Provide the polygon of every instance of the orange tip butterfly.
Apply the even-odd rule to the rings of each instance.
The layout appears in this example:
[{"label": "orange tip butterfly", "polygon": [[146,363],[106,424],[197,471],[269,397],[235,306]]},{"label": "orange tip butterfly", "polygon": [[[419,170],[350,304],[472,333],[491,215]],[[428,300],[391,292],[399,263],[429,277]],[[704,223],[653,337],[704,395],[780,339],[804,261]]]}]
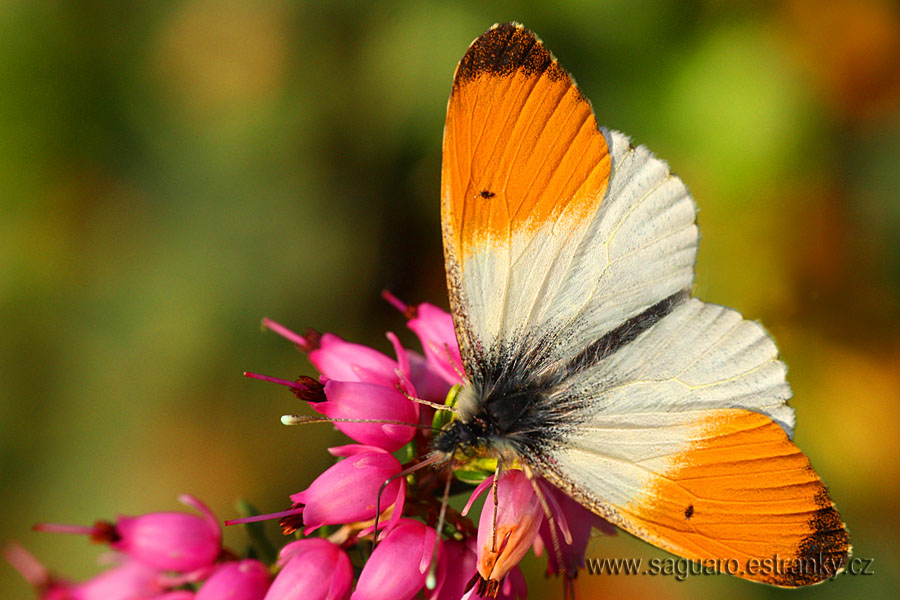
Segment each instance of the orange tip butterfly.
[{"label": "orange tip butterfly", "polygon": [[602,517],[634,535],[682,557],[697,560],[738,561],[742,566],[780,556],[788,568],[740,571],[748,579],[786,587],[814,584],[840,572],[850,552],[848,533],[826,489],[805,456],[791,440],[795,414],[786,403],[791,394],[775,344],[763,328],[733,310],[691,297],[698,240],[695,204],[681,180],[659,159],[618,132],[598,126],[589,102],[535,34],[517,24],[499,24],[474,41],[457,67],[447,110],[442,163],[442,230],[450,303],[467,381],[457,396],[456,417],[434,440],[434,450],[445,457],[487,455],[541,476]]}]

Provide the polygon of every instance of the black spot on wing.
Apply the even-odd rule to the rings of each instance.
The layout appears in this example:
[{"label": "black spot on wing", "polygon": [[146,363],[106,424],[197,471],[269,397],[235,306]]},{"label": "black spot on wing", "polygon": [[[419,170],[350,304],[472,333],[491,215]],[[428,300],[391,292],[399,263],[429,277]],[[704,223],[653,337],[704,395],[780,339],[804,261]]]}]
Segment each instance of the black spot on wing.
[{"label": "black spot on wing", "polygon": [[496,194],[494,192],[487,190],[482,190],[479,194],[481,198],[485,199],[489,199],[495,197]]},{"label": "black spot on wing", "polygon": [[688,505],[684,512],[685,518],[689,520],[692,517],[694,513],[694,508],[693,504],[689,504],[691,505]]},{"label": "black spot on wing", "polygon": [[534,33],[517,24],[505,23],[496,25],[483,34],[472,43],[458,66],[455,79],[456,85],[476,78],[485,74],[499,77],[508,76],[520,70],[529,75],[536,73],[544,73],[552,80],[569,77],[565,70],[558,65],[553,57]]}]

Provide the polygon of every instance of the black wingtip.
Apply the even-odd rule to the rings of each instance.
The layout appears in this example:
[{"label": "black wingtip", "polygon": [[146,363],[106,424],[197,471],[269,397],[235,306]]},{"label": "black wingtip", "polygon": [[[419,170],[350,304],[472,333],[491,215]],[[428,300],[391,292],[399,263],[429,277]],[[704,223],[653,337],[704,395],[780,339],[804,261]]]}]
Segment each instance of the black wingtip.
[{"label": "black wingtip", "polygon": [[494,25],[472,43],[457,67],[455,79],[456,85],[486,74],[501,77],[522,71],[527,75],[546,72],[551,78],[568,77],[567,73],[557,65],[556,61],[537,36],[519,23],[509,22]]}]

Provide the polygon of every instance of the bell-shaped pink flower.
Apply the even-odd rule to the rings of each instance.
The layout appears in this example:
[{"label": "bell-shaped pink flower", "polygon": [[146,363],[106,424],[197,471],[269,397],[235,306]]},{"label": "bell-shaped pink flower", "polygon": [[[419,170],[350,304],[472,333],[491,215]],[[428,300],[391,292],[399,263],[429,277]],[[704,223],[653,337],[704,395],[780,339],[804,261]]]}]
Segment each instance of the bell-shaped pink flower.
[{"label": "bell-shaped pink flower", "polygon": [[345,600],[349,594],[353,579],[353,570],[349,557],[341,548],[324,539],[318,538],[308,538],[291,542],[282,548],[278,563],[281,567],[263,600]]},{"label": "bell-shaped pink flower", "polygon": [[[416,392],[416,397],[443,405],[452,385],[446,381],[442,374],[438,372],[424,356],[412,351],[407,351],[410,367],[410,380]],[[420,418],[427,407],[420,404]],[[433,411],[424,422],[430,424]]]},{"label": "bell-shaped pink flower", "polygon": [[[549,576],[565,571],[567,577],[574,578],[579,568],[583,568],[585,564],[585,551],[590,540],[592,528],[596,528],[609,535],[615,535],[616,529],[606,521],[593,513],[555,487],[541,480],[541,488],[548,500],[557,530],[556,536],[559,546],[560,557],[556,556],[557,552],[554,547],[550,521],[545,519],[540,528],[537,547],[542,546],[547,549],[548,560],[547,571]],[[562,565],[557,559],[562,558]]]},{"label": "bell-shaped pink flower", "polygon": [[501,584],[497,600],[515,600],[520,599],[524,600],[527,596],[527,586],[525,577],[520,568],[516,566],[508,572],[506,577]]},{"label": "bell-shaped pink flower", "polygon": [[377,545],[360,574],[352,600],[410,600],[424,586],[435,547],[436,531],[418,521],[401,518],[396,527]]},{"label": "bell-shaped pink flower", "polygon": [[458,600],[463,597],[467,587],[476,571],[476,543],[474,537],[463,541],[451,539],[441,542],[441,552],[437,568],[435,589],[425,596],[429,600]]},{"label": "bell-shaped pink flower", "polygon": [[461,376],[463,368],[451,314],[429,303],[422,303],[415,308],[413,317],[407,323],[408,327],[416,333],[419,338],[424,350],[426,358],[430,364],[448,383],[453,384],[461,383]]},{"label": "bell-shaped pink flower", "polygon": [[396,373],[398,362],[370,347],[345,341],[335,334],[326,333],[321,336],[318,348],[309,353],[309,359],[319,372],[328,380],[375,383],[392,388],[398,378]]},{"label": "bell-shaped pink flower", "polygon": [[73,600],[132,600],[136,598],[144,598],[153,597],[162,593],[164,589],[159,580],[159,575],[156,570],[138,560],[127,559],[121,564],[109,569],[82,583],[77,584],[69,590],[69,595],[64,597]]},{"label": "bell-shaped pink flower", "polygon": [[[412,402],[393,386],[389,387],[380,384],[329,380],[324,389],[327,401],[309,405],[315,410],[331,418],[346,419],[384,420],[404,422],[414,425],[418,423],[419,415],[418,405]],[[390,452],[396,451],[410,441],[416,433],[416,428],[390,423],[368,423],[336,422],[335,426],[349,437],[363,444],[382,448]]]},{"label": "bell-shaped pink flower", "polygon": [[41,600],[66,600],[70,598],[70,590],[74,587],[72,583],[54,576],[38,559],[22,546],[16,542],[8,542],[2,548],[2,555],[6,560],[34,589],[36,596]]},{"label": "bell-shaped pink flower", "polygon": [[90,527],[49,524],[35,525],[36,530],[90,535],[94,541],[110,543],[110,547],[156,570],[187,572],[209,567],[215,562],[221,550],[221,530],[217,520],[208,507],[195,497],[186,494],[179,497],[181,502],[198,510],[202,516],[198,516],[180,512],[157,512],[134,517],[130,516],[120,516],[115,524],[101,521]]},{"label": "bell-shaped pink flower", "polygon": [[222,563],[197,592],[195,596],[196,600],[263,600],[270,585],[271,581],[268,570],[264,564],[256,560],[249,559],[245,560]]},{"label": "bell-shaped pink flower", "polygon": [[500,584],[508,572],[522,559],[534,542],[544,516],[540,500],[534,490],[533,484],[522,470],[511,470],[502,474],[497,484],[496,534],[494,530],[494,506],[490,495],[486,500],[480,518],[477,539],[477,569],[482,579],[479,583],[479,593],[493,597],[497,595]]},{"label": "bell-shaped pink flower", "polygon": [[[353,444],[329,449],[333,455],[347,457],[328,469],[315,479],[307,489],[291,496],[293,503],[304,504],[303,519],[306,534],[323,525],[351,523],[375,518],[379,490],[386,480],[399,474],[402,468],[398,460],[389,453],[376,447]],[[398,476],[383,490],[379,508],[382,512],[396,502],[394,512],[399,518],[405,496],[405,480]]]},{"label": "bell-shaped pink flower", "polygon": [[194,507],[201,513],[201,517],[180,512],[166,512],[152,513],[135,517],[120,516],[115,527],[120,539],[110,546],[158,570],[191,571],[213,564],[221,551],[221,530],[217,520],[209,508],[191,495],[183,495],[178,499],[185,505]]}]

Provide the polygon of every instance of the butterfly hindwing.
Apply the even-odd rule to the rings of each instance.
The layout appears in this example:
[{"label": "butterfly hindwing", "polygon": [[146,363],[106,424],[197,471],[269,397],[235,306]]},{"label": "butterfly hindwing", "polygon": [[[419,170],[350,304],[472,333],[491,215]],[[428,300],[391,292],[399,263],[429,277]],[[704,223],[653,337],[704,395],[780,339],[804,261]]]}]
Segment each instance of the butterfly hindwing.
[{"label": "butterfly hindwing", "polygon": [[[559,387],[554,404],[558,410],[569,410],[571,427],[551,452],[533,459],[541,463],[541,472],[578,500],[628,532],[686,558],[709,561],[742,577],[781,586],[799,586],[824,580],[841,571],[849,553],[849,537],[826,489],[803,453],[790,440],[794,412],[785,404],[790,392],[774,343],[758,324],[745,320],[733,310],[691,299],[623,347]],[[750,571],[748,565],[779,560],[782,566]]]}]

